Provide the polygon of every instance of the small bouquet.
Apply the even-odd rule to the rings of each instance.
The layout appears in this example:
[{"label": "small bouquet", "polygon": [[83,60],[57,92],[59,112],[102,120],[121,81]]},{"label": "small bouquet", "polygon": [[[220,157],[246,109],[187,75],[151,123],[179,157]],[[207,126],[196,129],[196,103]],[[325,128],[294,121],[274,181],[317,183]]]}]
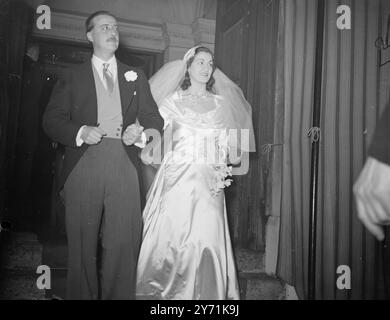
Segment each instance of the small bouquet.
[{"label": "small bouquet", "polygon": [[211,182],[211,191],[213,195],[213,196],[217,196],[221,190],[225,188],[226,187],[231,185],[232,179],[225,179],[229,176],[232,176],[232,166],[228,166],[225,164],[221,164],[223,165],[214,165],[213,167],[215,171],[214,177],[213,178]]}]

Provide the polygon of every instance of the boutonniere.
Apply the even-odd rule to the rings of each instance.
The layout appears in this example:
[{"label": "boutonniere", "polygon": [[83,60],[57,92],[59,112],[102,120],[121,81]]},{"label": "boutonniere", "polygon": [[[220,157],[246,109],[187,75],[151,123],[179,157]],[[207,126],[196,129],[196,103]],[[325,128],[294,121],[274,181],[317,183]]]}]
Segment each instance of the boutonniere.
[{"label": "boutonniere", "polygon": [[135,72],[131,70],[132,71],[127,71],[124,75],[126,79],[126,81],[134,81],[138,78],[138,74]]}]

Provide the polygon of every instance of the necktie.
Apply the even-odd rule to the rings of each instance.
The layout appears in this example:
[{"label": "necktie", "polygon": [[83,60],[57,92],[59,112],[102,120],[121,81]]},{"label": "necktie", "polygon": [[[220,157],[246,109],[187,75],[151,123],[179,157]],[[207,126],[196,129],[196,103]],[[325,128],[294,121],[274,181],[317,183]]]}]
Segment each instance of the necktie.
[{"label": "necktie", "polygon": [[107,89],[110,94],[113,91],[114,83],[111,73],[108,69],[109,65],[108,63],[104,63],[103,66],[103,78],[107,86]]}]

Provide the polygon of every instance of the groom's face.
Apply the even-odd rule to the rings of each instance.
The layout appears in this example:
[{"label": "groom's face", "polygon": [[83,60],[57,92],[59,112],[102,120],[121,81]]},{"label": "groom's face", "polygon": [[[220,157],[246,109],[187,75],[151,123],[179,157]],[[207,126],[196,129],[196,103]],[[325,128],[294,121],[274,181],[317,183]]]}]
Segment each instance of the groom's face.
[{"label": "groom's face", "polygon": [[95,53],[97,51],[108,53],[113,53],[117,50],[119,43],[119,37],[118,26],[117,22],[115,18],[107,15],[98,15],[93,20],[93,27],[87,34],[88,39],[92,42]]}]

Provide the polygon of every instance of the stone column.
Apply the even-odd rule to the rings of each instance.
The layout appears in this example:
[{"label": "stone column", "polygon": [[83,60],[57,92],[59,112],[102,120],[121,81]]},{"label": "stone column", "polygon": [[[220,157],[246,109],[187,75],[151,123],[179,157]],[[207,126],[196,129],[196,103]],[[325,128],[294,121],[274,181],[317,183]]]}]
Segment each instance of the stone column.
[{"label": "stone column", "polygon": [[166,46],[164,54],[164,62],[171,61],[177,59],[181,59],[187,50],[195,45],[201,44],[209,48],[214,52],[215,30],[215,20],[201,18],[197,18],[191,25],[169,23],[165,23],[163,27]]},{"label": "stone column", "polygon": [[195,44],[201,44],[207,47],[212,51],[214,52],[215,46],[214,48],[215,40],[215,24],[216,24],[215,20],[206,19],[202,18],[198,18],[193,22],[192,27],[192,31],[194,39]]},{"label": "stone column", "polygon": [[185,53],[188,49],[194,46],[194,40],[191,26],[189,25],[170,23],[165,23],[163,26],[164,34],[164,38],[166,46],[164,53],[164,62],[173,61],[171,60],[181,59]]}]

